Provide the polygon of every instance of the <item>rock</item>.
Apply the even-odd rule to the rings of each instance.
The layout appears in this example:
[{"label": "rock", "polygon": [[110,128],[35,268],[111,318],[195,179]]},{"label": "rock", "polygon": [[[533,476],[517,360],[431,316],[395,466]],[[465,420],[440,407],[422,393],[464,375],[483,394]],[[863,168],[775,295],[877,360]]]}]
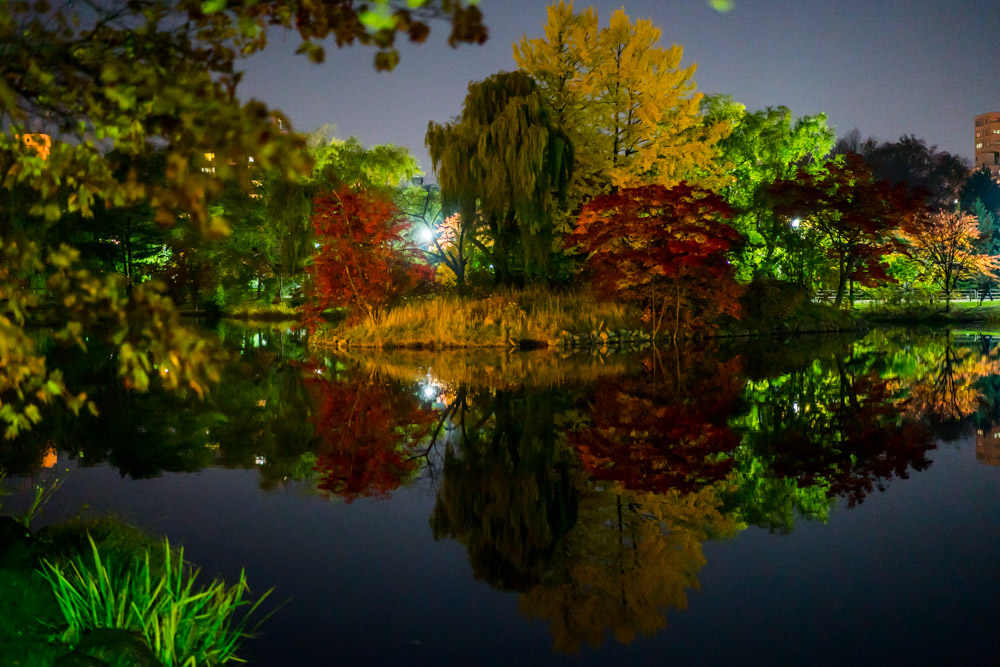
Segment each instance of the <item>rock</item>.
[{"label": "rock", "polygon": [[[93,630],[85,634],[74,652],[57,661],[57,665],[99,665],[149,667],[159,667],[163,664],[157,659],[141,633],[124,629],[103,628]],[[69,658],[75,654],[78,656],[77,661],[64,663],[64,659]],[[78,658],[90,658],[96,662],[80,662]]]}]

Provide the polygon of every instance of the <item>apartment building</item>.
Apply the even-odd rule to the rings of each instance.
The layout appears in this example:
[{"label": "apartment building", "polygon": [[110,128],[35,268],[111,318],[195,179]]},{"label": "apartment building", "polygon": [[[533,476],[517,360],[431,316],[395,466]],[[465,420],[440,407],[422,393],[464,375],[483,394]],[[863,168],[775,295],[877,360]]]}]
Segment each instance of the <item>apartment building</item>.
[{"label": "apartment building", "polygon": [[997,111],[979,115],[975,117],[975,161],[974,168],[986,167],[990,169],[994,179],[1000,180],[1000,111]]}]

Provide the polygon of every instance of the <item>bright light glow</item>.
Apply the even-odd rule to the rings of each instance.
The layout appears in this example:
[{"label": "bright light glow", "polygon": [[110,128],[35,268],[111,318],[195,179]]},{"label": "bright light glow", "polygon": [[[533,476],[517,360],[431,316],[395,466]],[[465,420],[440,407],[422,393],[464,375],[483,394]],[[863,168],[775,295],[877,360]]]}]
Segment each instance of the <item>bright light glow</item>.
[{"label": "bright light glow", "polygon": [[418,234],[419,242],[423,244],[429,245],[433,243],[435,239],[435,235],[433,230],[428,227],[424,227],[419,230]]},{"label": "bright light glow", "polygon": [[800,218],[794,218],[791,222],[791,227],[793,228],[797,228],[799,227],[801,222]]},{"label": "bright light glow", "polygon": [[437,396],[437,388],[431,385],[423,387],[422,391],[423,397],[428,400],[434,400]]}]

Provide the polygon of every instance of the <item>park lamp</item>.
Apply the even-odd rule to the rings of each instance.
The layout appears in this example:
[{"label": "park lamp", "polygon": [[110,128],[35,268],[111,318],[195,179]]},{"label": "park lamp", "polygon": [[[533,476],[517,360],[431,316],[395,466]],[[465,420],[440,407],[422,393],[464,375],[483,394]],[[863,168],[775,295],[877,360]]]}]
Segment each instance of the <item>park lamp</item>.
[{"label": "park lamp", "polygon": [[432,244],[435,240],[435,234],[433,230],[428,226],[423,226],[418,232],[419,242],[428,246]]},{"label": "park lamp", "polygon": [[799,228],[801,223],[801,219],[797,217],[791,220],[790,224],[792,229],[797,229]]}]

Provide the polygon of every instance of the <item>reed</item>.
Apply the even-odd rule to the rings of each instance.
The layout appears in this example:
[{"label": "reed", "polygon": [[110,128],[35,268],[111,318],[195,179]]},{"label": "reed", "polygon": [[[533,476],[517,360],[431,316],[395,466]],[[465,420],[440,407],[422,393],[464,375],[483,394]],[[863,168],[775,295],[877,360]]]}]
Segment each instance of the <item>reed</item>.
[{"label": "reed", "polygon": [[290,304],[283,302],[278,304],[248,303],[235,306],[225,311],[225,316],[232,319],[266,320],[294,321],[298,319],[296,311]]},{"label": "reed", "polygon": [[600,301],[589,292],[558,294],[538,288],[504,291],[482,298],[463,298],[456,296],[441,296],[404,303],[386,312],[379,321],[344,325],[318,333],[313,342],[322,346],[344,338],[354,344],[378,347],[392,346],[475,347],[509,346],[510,341],[553,342],[562,331],[578,333],[603,327],[609,329],[640,329],[637,314],[619,304]]},{"label": "reed", "polygon": [[116,562],[114,558],[102,556],[92,537],[88,536],[92,558],[78,556],[65,564],[43,561],[42,575],[51,586],[67,625],[58,638],[75,645],[86,631],[99,628],[129,629],[142,633],[157,658],[166,666],[216,665],[239,660],[236,654],[239,644],[253,632],[248,626],[249,616],[259,607],[270,591],[251,604],[244,596],[250,591],[243,571],[236,585],[228,586],[215,578],[205,587],[195,587],[199,570],[184,562],[183,548],[175,553],[165,539],[163,565],[151,564],[148,549],[142,559],[128,563]]}]

